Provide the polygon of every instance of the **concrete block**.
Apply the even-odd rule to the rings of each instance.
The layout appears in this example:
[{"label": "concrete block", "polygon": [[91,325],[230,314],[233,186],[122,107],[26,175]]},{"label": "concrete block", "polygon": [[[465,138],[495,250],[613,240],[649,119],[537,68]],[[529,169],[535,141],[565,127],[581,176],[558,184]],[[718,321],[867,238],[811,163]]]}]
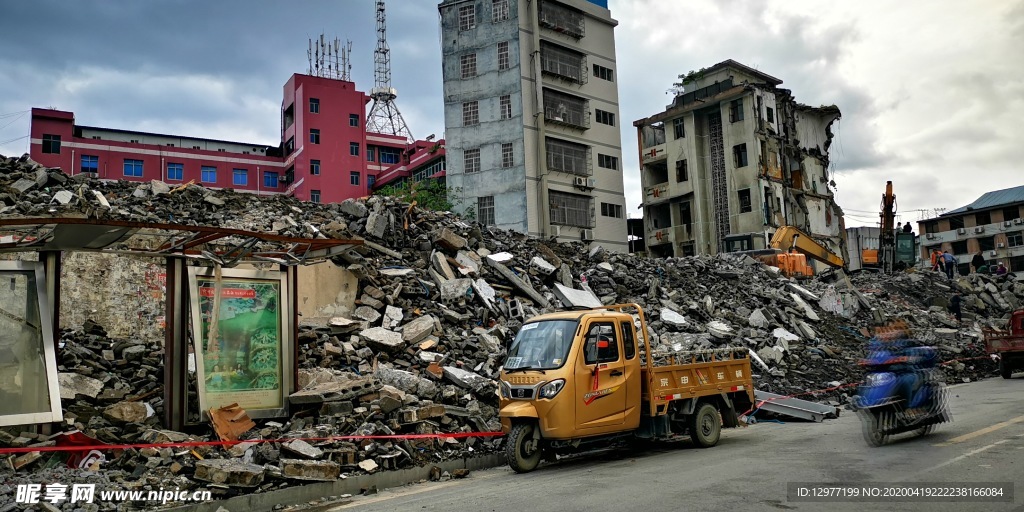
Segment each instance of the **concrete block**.
[{"label": "concrete block", "polygon": [[339,204],[339,209],[345,214],[353,217],[360,218],[366,217],[368,210],[364,203],[351,199],[346,199]]},{"label": "concrete block", "polygon": [[151,180],[150,185],[150,189],[153,195],[164,195],[169,194],[171,190],[170,186],[163,182],[159,180]]},{"label": "concrete block", "polygon": [[371,212],[367,220],[365,229],[367,234],[376,238],[383,238],[386,232],[388,225],[388,220],[386,214],[383,214],[375,212]]},{"label": "concrete block", "polygon": [[462,249],[466,248],[467,244],[466,239],[456,234],[448,228],[443,228],[434,236],[434,243],[449,251],[455,252]]},{"label": "concrete block", "polygon": [[555,271],[557,268],[540,256],[536,256],[531,259],[530,265],[541,274],[545,276],[549,275]]},{"label": "concrete block", "polygon": [[282,477],[292,479],[310,481],[332,481],[337,480],[340,475],[341,468],[339,464],[333,462],[327,461],[292,459],[280,459]]},{"label": "concrete block", "polygon": [[264,468],[258,465],[230,459],[207,459],[196,462],[194,478],[198,480],[235,487],[256,487],[263,483]]}]

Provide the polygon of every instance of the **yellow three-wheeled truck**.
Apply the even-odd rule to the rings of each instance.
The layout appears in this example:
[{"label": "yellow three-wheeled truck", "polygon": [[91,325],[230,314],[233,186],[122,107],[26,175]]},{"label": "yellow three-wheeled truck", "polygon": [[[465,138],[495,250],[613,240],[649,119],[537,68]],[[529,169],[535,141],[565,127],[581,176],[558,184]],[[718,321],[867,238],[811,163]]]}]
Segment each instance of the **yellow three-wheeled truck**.
[{"label": "yellow three-wheeled truck", "polygon": [[582,445],[604,443],[616,438],[671,439],[687,433],[697,447],[711,447],[718,443],[722,427],[736,427],[739,423],[738,415],[752,407],[754,391],[747,349],[722,349],[676,354],[656,366],[647,334],[647,322],[642,308],[636,304],[623,304],[594,309],[545,314],[526,321],[509,348],[509,354],[500,374],[500,419],[507,436],[506,455],[509,466],[517,472],[534,471],[543,457],[576,449]]}]

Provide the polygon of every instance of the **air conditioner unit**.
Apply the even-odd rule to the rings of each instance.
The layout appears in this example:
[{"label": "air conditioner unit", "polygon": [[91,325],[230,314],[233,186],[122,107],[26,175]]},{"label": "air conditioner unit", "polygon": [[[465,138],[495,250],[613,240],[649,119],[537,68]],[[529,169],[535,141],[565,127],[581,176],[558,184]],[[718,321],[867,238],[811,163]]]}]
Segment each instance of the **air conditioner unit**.
[{"label": "air conditioner unit", "polygon": [[596,179],[592,178],[588,178],[587,181],[587,185],[585,185],[589,188],[595,188],[596,186]]},{"label": "air conditioner unit", "polygon": [[926,233],[926,239],[931,240],[935,238],[935,235],[932,233]]},{"label": "air conditioner unit", "polygon": [[587,185],[587,178],[585,177],[575,177],[574,180],[574,186],[579,187],[586,187]]},{"label": "air conditioner unit", "polygon": [[994,251],[990,251],[990,255],[991,257],[995,257],[997,256],[997,252],[993,250]]},{"label": "air conditioner unit", "polygon": [[966,233],[966,229],[964,228],[958,228],[957,230],[957,234],[964,234]]},{"label": "air conditioner unit", "polygon": [[592,241],[594,238],[594,234],[592,229],[582,229],[581,232],[581,239],[584,241]]},{"label": "air conditioner unit", "polygon": [[1013,220],[1013,223],[1016,225],[1024,224],[1024,218],[1017,218]]},{"label": "air conditioner unit", "polygon": [[984,227],[980,226],[974,228],[974,233],[978,234],[983,233],[984,233]]},{"label": "air conditioner unit", "polygon": [[1001,249],[1005,247],[1004,243],[998,243],[997,246],[997,248]]},{"label": "air conditioner unit", "polygon": [[557,225],[553,225],[551,226],[551,230],[552,236],[556,237],[560,236],[561,228],[561,226]]},{"label": "air conditioner unit", "polygon": [[1012,222],[1008,220],[1006,221],[1004,221],[1003,224],[1004,227],[1010,227],[1012,224]]}]

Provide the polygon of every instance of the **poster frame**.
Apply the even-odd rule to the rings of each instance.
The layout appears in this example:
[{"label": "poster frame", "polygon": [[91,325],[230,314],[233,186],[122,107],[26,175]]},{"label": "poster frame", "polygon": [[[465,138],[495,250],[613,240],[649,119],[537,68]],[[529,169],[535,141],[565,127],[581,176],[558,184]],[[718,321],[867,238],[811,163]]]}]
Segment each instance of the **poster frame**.
[{"label": "poster frame", "polygon": [[0,261],[0,271],[27,272],[34,273],[40,324],[41,338],[46,376],[50,410],[42,412],[4,415],[0,416],[0,427],[7,426],[53,423],[63,421],[62,407],[60,393],[55,349],[53,325],[47,291],[47,283],[45,271],[45,262],[17,261]]},{"label": "poster frame", "polygon": [[[245,409],[250,418],[258,419],[287,417],[289,413],[288,396],[294,392],[295,370],[294,352],[295,344],[291,313],[296,306],[292,302],[291,285],[285,272],[273,271],[221,268],[221,277],[226,279],[245,280],[278,281],[280,293],[278,313],[281,339],[279,363],[281,368],[280,399],[281,407]],[[211,406],[207,399],[205,377],[205,368],[202,363],[204,354],[200,300],[198,281],[200,277],[212,279],[216,278],[215,268],[189,266],[188,271],[188,278],[192,338],[192,345],[195,356],[196,389],[198,394],[201,421],[209,421],[208,410]]]}]

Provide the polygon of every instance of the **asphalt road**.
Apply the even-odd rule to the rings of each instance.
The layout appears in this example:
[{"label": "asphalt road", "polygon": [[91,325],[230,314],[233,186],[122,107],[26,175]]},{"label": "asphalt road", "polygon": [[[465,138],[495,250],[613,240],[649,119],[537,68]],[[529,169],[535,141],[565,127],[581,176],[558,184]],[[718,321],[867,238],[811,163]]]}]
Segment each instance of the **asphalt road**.
[{"label": "asphalt road", "polygon": [[[878,510],[1024,511],[1024,373],[1011,380],[993,379],[950,387],[951,423],[942,424],[931,434],[920,438],[909,434],[894,437],[885,447],[869,447],[863,439],[859,419],[847,410],[838,419],[817,423],[796,421],[781,423],[762,422],[745,428],[724,430],[720,444],[710,449],[695,449],[687,442],[636,452],[621,450],[597,452],[544,465],[530,474],[518,475],[505,467],[475,472],[465,479],[417,484],[356,498],[351,503],[330,509],[336,511],[480,511],[551,512],[622,510],[630,511],[743,510],[855,511]],[[787,496],[787,484],[801,482],[830,487],[872,485],[882,494],[886,484],[919,482],[933,485],[987,487],[984,483],[1013,482],[1013,502],[952,501],[926,502],[919,497],[886,498],[882,501],[851,503],[834,498],[824,502],[796,501]]]}]

